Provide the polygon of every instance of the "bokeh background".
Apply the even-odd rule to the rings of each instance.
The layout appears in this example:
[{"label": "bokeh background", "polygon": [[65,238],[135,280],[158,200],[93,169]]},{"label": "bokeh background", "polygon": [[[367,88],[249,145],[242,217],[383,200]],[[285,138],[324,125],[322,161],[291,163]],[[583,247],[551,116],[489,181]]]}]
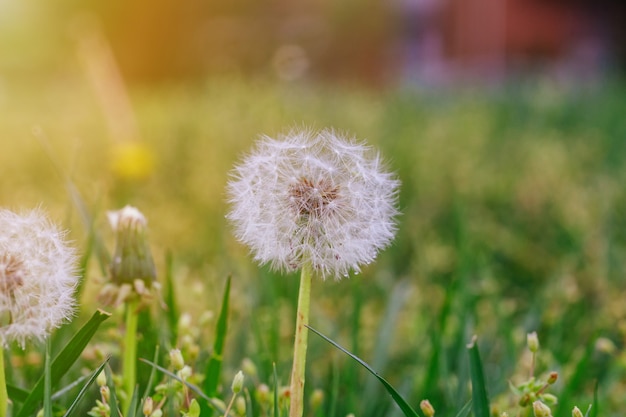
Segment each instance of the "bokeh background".
[{"label": "bokeh background", "polygon": [[98,1],[84,2],[68,0],[54,3],[2,0],[2,72],[36,73],[68,70],[68,60],[74,59],[78,41],[94,31],[105,39],[126,82],[130,84],[199,79],[215,74],[263,76],[289,81],[301,79],[330,82],[359,83],[371,86],[396,86],[414,82],[437,85],[455,80],[479,79],[493,81],[528,72],[546,72],[559,77],[592,77],[623,67],[625,58],[624,4],[617,0],[471,0],[397,0],[386,2],[355,0],[342,2],[316,1],[291,2],[280,0],[257,2],[242,0],[227,2],[188,0],[177,2],[169,0]]},{"label": "bokeh background", "polygon": [[[78,247],[86,247],[96,231],[111,251],[112,239],[104,212],[132,203],[149,219],[154,255],[162,272],[166,252],[171,253],[178,296],[183,308],[199,317],[205,309],[217,311],[226,276],[233,275],[232,321],[225,367],[235,371],[244,357],[253,357],[263,377],[270,378],[273,361],[287,381],[298,279],[253,265],[245,248],[234,241],[224,217],[227,210],[224,189],[230,168],[260,134],[274,134],[296,127],[334,127],[378,146],[402,181],[398,239],[362,274],[340,282],[315,282],[312,324],[367,360],[416,403],[428,397],[441,415],[455,415],[467,399],[465,344],[478,333],[493,403],[507,391],[508,379],[523,372],[525,334],[536,329],[545,348],[542,365],[562,373],[556,388],[563,405],[555,416],[569,416],[574,403],[582,408],[591,401],[597,380],[604,415],[622,415],[626,407],[626,313],[624,272],[626,268],[626,164],[626,90],[622,79],[626,62],[625,5],[620,1],[499,0],[289,1],[114,0],[97,2],[0,0],[0,205],[17,209],[41,205],[70,229]],[[312,338],[310,385],[326,390],[325,415],[378,416],[397,412],[378,383],[320,340]],[[106,272],[93,259],[82,307],[87,315],[99,305],[95,296]]]}]

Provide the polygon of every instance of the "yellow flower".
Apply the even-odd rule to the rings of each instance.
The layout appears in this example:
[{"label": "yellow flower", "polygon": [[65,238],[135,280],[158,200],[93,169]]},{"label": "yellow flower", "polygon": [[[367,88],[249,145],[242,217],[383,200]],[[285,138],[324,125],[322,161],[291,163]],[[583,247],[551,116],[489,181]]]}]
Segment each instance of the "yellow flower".
[{"label": "yellow flower", "polygon": [[140,181],[149,177],[154,170],[155,160],[152,150],[142,142],[134,141],[123,141],[115,144],[112,150],[111,168],[115,176],[123,180],[136,181]]}]

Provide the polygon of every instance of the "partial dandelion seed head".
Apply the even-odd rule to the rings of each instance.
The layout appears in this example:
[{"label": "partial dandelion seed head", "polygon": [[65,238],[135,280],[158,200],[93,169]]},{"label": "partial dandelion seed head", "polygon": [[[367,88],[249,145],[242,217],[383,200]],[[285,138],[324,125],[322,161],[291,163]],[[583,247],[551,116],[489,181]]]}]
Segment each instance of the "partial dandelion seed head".
[{"label": "partial dandelion seed head", "polygon": [[23,347],[28,339],[43,340],[55,329],[72,316],[75,304],[74,291],[78,281],[75,250],[69,245],[65,238],[65,233],[54,224],[39,210],[18,214],[6,209],[0,209],[0,344],[6,346],[15,341]]},{"label": "partial dandelion seed head", "polygon": [[351,271],[359,272],[362,265],[373,261],[380,250],[389,245],[395,235],[397,210],[396,206],[399,182],[394,175],[386,170],[380,155],[364,143],[342,136],[331,130],[313,131],[304,130],[291,132],[276,139],[265,136],[258,141],[255,148],[233,169],[227,188],[231,209],[227,217],[234,226],[236,237],[250,248],[256,260],[263,264],[269,264],[275,269],[290,271],[299,270],[307,263],[324,278],[330,276],[340,279]]}]

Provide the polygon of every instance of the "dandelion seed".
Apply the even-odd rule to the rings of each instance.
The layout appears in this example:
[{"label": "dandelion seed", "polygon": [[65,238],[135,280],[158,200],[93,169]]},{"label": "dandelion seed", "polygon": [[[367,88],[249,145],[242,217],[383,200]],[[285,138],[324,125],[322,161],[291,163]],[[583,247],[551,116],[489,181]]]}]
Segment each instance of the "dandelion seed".
[{"label": "dandelion seed", "polygon": [[256,147],[232,172],[227,191],[232,208],[227,217],[234,225],[236,237],[250,248],[256,260],[263,264],[269,263],[274,269],[293,271],[301,269],[304,264],[308,264],[323,277],[333,276],[337,279],[348,275],[350,269],[358,273],[361,265],[372,263],[380,250],[388,246],[395,234],[396,204],[399,182],[394,175],[383,170],[382,158],[370,147],[360,142],[342,137],[332,130],[316,131],[295,131],[275,139],[266,136],[257,142]]},{"label": "dandelion seed", "polygon": [[75,250],[69,246],[65,238],[65,233],[57,228],[40,210],[34,210],[21,215],[5,209],[0,209],[0,343],[6,347],[11,342],[18,342],[23,348],[28,339],[44,340],[50,332],[72,316],[75,304],[74,289],[78,281]]}]

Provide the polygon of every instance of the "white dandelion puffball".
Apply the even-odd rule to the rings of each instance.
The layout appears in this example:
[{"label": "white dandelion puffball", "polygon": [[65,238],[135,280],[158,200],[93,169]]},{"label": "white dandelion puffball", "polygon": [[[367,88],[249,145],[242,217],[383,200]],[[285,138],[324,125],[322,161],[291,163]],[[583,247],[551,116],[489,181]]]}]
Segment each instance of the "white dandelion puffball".
[{"label": "white dandelion puffball", "polygon": [[294,271],[308,264],[324,278],[331,275],[337,279],[348,275],[350,270],[360,272],[360,265],[372,262],[381,249],[389,245],[396,232],[396,204],[399,182],[392,173],[386,172],[380,156],[370,146],[340,136],[332,130],[312,131],[292,131],[276,139],[264,136],[258,141],[255,148],[233,170],[227,188],[231,210],[227,216],[234,226],[236,237],[250,248],[256,260],[262,264],[268,263],[275,269]]},{"label": "white dandelion puffball", "polygon": [[26,341],[30,339],[44,340],[53,329],[58,327],[73,314],[75,302],[74,291],[78,281],[78,276],[75,262],[77,258],[74,249],[70,247],[65,239],[65,233],[57,228],[39,209],[20,214],[4,209],[0,209],[0,343],[5,346],[14,341],[24,347]]}]

